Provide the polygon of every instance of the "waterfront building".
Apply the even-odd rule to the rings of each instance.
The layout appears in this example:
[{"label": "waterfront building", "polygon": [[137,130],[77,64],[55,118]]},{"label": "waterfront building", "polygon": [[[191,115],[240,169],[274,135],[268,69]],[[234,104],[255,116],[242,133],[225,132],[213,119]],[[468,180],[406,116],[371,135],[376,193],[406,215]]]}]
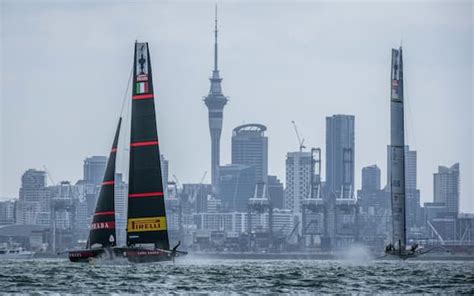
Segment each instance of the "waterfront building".
[{"label": "waterfront building", "polygon": [[16,204],[15,214],[16,220],[16,224],[21,224],[25,225],[28,224],[49,226],[50,222],[50,205],[48,192],[46,188],[46,172],[33,169],[29,169],[22,175],[21,182],[21,187],[19,191],[19,199]]},{"label": "waterfront building", "polygon": [[286,188],[284,198],[284,208],[291,210],[295,213],[300,213],[302,200],[309,197],[310,191],[311,171],[312,161],[310,152],[288,152],[286,160]]},{"label": "waterfront building", "polygon": [[377,165],[371,165],[373,166],[364,167],[362,170],[362,191],[373,191],[380,190],[381,186],[381,172]]},{"label": "waterfront building", "polygon": [[115,194],[114,204],[116,213],[115,216],[116,229],[117,245],[126,245],[126,238],[127,216],[128,194],[128,185],[123,179],[123,174],[116,174],[115,178],[115,182],[114,186]]},{"label": "waterfront building", "polygon": [[232,138],[232,164],[240,164],[255,167],[256,182],[262,182],[267,183],[268,169],[268,139],[265,135],[266,127],[260,124],[246,124],[234,128]]},{"label": "waterfront building", "polygon": [[340,198],[353,198],[354,186],[354,166],[355,144],[355,136],[354,129],[355,117],[352,115],[334,115],[330,117],[326,117],[326,183],[327,189],[331,194],[335,194]]},{"label": "waterfront building", "polygon": [[[420,202],[420,192],[417,188],[417,151],[411,150],[409,146],[405,144],[404,148],[405,162],[405,188],[406,210],[406,222],[407,234],[409,238],[415,235],[419,235],[419,231],[418,228],[424,225],[423,215]],[[387,146],[387,180],[390,180],[391,176],[391,158],[392,158],[390,146]],[[386,190],[390,190],[389,185]]]},{"label": "waterfront building", "polygon": [[268,194],[270,198],[271,206],[274,208],[279,209],[283,209],[284,207],[284,190],[283,183],[275,176],[269,175],[267,179],[268,180],[267,185]]},{"label": "waterfront building", "polygon": [[4,201],[0,201],[0,226],[5,225],[10,225],[15,223],[15,201],[13,200],[8,200]]},{"label": "waterfront building", "polygon": [[194,212],[199,213],[208,212],[208,208],[207,201],[212,192],[212,186],[209,184],[203,184],[199,183],[199,184],[193,183],[195,184],[183,184],[183,194],[187,196],[190,201],[194,204]]},{"label": "waterfront building", "polygon": [[92,156],[84,159],[83,172],[83,180],[88,183],[98,185],[102,183],[107,163],[108,159],[106,156]]},{"label": "waterfront building", "polygon": [[375,165],[362,168],[362,189],[358,191],[358,221],[357,232],[358,240],[368,246],[375,251],[382,249],[390,238],[391,226],[391,204],[389,192],[380,188],[380,178],[381,174],[380,169]]},{"label": "waterfront building", "polygon": [[[255,188],[255,169],[253,166],[249,166],[238,164],[230,164],[232,165],[220,166],[219,169],[219,187],[218,196],[222,203],[222,210],[229,212],[246,212],[249,199],[254,196]],[[208,205],[209,207],[209,200]]]},{"label": "waterfront building", "polygon": [[[167,188],[167,187],[169,180],[169,162],[161,153],[160,157],[161,163],[162,178],[163,184],[163,188]],[[167,193],[165,189],[165,191],[165,196]]]},{"label": "waterfront building", "polygon": [[434,174],[434,202],[441,203],[445,203],[446,208],[446,212],[452,217],[457,218],[459,213],[460,183],[460,167],[458,162],[450,167],[442,166],[438,166],[438,172]]}]

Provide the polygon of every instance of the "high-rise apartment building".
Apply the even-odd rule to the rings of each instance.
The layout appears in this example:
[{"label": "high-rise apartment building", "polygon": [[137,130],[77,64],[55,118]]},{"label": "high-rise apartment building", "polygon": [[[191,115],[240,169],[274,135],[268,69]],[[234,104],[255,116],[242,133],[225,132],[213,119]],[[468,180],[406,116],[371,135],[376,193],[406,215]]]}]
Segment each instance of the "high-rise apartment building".
[{"label": "high-rise apartment building", "polygon": [[460,185],[460,166],[458,162],[450,167],[442,166],[438,166],[438,172],[434,174],[434,203],[444,203],[446,207],[446,212],[455,217],[457,217],[459,213]]},{"label": "high-rise apartment building", "polygon": [[[420,202],[420,191],[417,187],[417,151],[411,150],[409,146],[405,144],[404,149],[404,156],[405,162],[404,166],[405,172],[405,196],[406,218],[406,225],[408,236],[411,237],[411,228],[415,227],[419,227],[423,225],[423,215]],[[390,146],[387,146],[387,180],[391,180],[392,161],[391,163],[392,156]],[[387,186],[387,191],[390,191],[390,186]]]},{"label": "high-rise apartment building", "polygon": [[295,213],[301,213],[301,204],[302,200],[309,197],[310,191],[311,172],[312,160],[310,152],[288,152],[286,162],[286,189],[284,199],[284,203],[285,209],[291,210]]},{"label": "high-rise apartment building", "polygon": [[282,182],[276,177],[278,176],[273,176],[269,175],[268,178],[267,186],[271,204],[273,208],[283,209],[284,207],[284,187]]},{"label": "high-rise apartment building", "polygon": [[83,180],[87,183],[98,185],[102,183],[107,163],[108,159],[106,156],[94,156],[86,158],[84,161],[83,170],[84,173],[83,176]]},{"label": "high-rise apartment building", "polygon": [[256,182],[262,182],[267,183],[268,169],[268,139],[265,135],[266,127],[260,124],[246,124],[234,128],[232,138],[232,164],[240,164],[254,167],[256,175]]},{"label": "high-rise apartment building", "polygon": [[355,118],[353,115],[334,115],[330,117],[326,117],[326,188],[330,194],[334,194],[339,198],[352,198],[354,191],[354,166],[355,144],[355,134],[354,130]]},{"label": "high-rise apartment building", "polygon": [[373,166],[368,166],[363,168],[362,171],[362,191],[373,191],[380,190],[381,186],[381,172],[377,165],[371,165]]},{"label": "high-rise apartment building", "polygon": [[15,214],[16,220],[16,224],[29,224],[50,226],[50,208],[49,195],[46,186],[46,172],[33,169],[29,169],[22,175],[21,182],[21,187],[19,193],[19,199],[16,204]]}]

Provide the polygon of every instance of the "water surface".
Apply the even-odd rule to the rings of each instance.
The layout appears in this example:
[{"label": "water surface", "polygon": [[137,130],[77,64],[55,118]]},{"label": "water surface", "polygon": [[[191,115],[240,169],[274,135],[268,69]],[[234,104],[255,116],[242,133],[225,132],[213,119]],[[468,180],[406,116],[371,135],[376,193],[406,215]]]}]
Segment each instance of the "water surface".
[{"label": "water surface", "polygon": [[211,260],[185,258],[174,264],[170,263],[148,264],[111,264],[99,263],[95,265],[72,263],[64,259],[47,260],[43,259],[22,261],[16,260],[0,261],[0,293],[24,293],[33,292],[45,294],[59,293],[97,294],[102,293],[145,294],[216,294],[309,293],[397,293],[409,293],[474,294],[474,262],[432,261],[372,261],[360,262],[304,260],[300,261],[282,260]]}]

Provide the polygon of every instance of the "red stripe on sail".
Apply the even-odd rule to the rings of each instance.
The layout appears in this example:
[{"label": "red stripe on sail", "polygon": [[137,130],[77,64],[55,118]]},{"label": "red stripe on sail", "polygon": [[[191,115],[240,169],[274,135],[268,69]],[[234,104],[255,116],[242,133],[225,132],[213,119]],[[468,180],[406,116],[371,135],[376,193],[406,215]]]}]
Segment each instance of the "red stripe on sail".
[{"label": "red stripe on sail", "polygon": [[101,184],[103,185],[111,185],[115,184],[115,181],[106,181]]},{"label": "red stripe on sail", "polygon": [[154,94],[143,94],[139,95],[133,95],[132,98],[134,100],[151,99],[154,97]]},{"label": "red stripe on sail", "polygon": [[93,215],[98,215],[96,216],[103,215],[113,215],[116,213],[113,211],[107,211],[105,212],[97,212]]},{"label": "red stripe on sail", "polygon": [[163,192],[150,192],[148,193],[137,193],[129,194],[130,199],[131,198],[140,197],[147,197],[158,196],[162,196],[164,195]]},{"label": "red stripe on sail", "polygon": [[158,145],[160,143],[157,141],[145,141],[143,142],[139,142],[131,143],[132,148],[133,147],[148,146]]}]

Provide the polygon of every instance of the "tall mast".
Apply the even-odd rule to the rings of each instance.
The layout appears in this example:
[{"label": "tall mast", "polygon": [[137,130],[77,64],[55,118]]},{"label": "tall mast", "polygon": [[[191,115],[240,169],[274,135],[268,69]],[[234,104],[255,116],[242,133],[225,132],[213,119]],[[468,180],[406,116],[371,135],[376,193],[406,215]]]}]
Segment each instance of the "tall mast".
[{"label": "tall mast", "polygon": [[154,244],[156,248],[169,249],[169,244],[164,199],[163,184],[160,159],[160,153],[156,122],[153,85],[150,56],[148,44],[136,42],[135,45],[132,106],[130,150],[129,184],[128,207],[127,238],[127,245],[132,246],[138,244]]},{"label": "tall mast", "polygon": [[393,244],[398,247],[400,252],[405,251],[406,243],[405,192],[405,154],[404,131],[404,103],[403,80],[403,68],[402,47],[398,49],[392,49],[391,84],[391,141],[390,150],[391,160],[390,187],[392,208]]}]

